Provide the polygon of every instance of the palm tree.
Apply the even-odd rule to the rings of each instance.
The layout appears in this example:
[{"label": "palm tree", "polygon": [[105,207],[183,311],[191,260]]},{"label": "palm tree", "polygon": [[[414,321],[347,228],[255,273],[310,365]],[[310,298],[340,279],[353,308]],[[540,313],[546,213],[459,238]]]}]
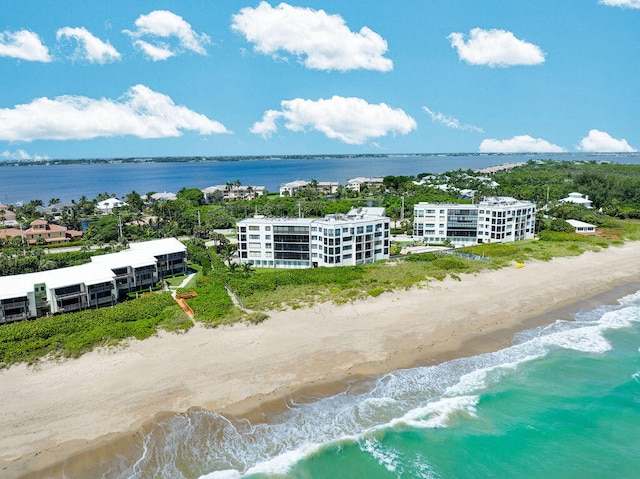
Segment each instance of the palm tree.
[{"label": "palm tree", "polygon": [[251,263],[243,263],[241,267],[241,271],[244,276],[249,276],[250,274],[255,272],[255,270],[253,268]]}]

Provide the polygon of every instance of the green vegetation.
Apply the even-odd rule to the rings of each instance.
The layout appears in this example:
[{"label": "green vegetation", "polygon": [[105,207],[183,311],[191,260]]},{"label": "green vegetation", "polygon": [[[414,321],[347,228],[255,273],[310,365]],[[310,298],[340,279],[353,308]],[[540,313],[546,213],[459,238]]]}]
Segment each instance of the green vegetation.
[{"label": "green vegetation", "polygon": [[[295,309],[321,302],[340,304],[414,287],[424,287],[447,278],[460,279],[461,275],[508,267],[536,260],[547,261],[555,257],[573,256],[640,239],[640,227],[634,219],[640,218],[640,165],[601,164],[593,162],[563,162],[530,160],[525,166],[492,175],[497,187],[471,170],[432,175],[384,177],[383,187],[357,193],[342,188],[330,198],[308,188],[292,199],[271,195],[249,200],[224,200],[218,197],[204,198],[199,190],[187,187],[179,191],[177,200],[145,203],[135,191],[124,198],[130,205],[113,215],[95,217],[95,203],[110,196],[106,193],[91,201],[84,197],[63,210],[64,223],[75,228],[81,218],[93,221],[86,236],[84,252],[45,254],[42,248],[7,240],[0,255],[0,274],[14,274],[68,266],[90,261],[90,255],[114,251],[127,241],[190,234],[194,239],[185,242],[196,278],[180,292],[194,292],[198,295],[186,300],[198,320],[210,327],[241,321],[256,323],[266,320],[268,310]],[[539,207],[536,226],[537,239],[504,244],[482,244],[457,250],[489,261],[441,253],[415,254],[391,261],[351,267],[292,270],[254,269],[248,265],[238,266],[231,261],[234,248],[226,237],[213,229],[233,227],[237,219],[256,213],[271,216],[320,216],[370,204],[383,205],[397,227],[392,234],[411,231],[413,205],[419,202],[461,202],[454,189],[475,189],[476,196],[499,195],[537,201]],[[33,362],[46,355],[54,358],[75,357],[98,346],[118,345],[128,338],[143,339],[157,333],[158,327],[170,331],[183,331],[193,325],[167,293],[155,293],[109,308],[62,315],[0,326],[0,366],[22,361]],[[571,204],[559,205],[557,201],[574,191],[587,194],[594,203],[593,210]],[[575,234],[566,219],[576,219],[597,225],[599,234],[587,236]],[[22,222],[38,217],[36,207],[43,202],[35,200],[16,211]],[[184,277],[167,278],[172,288],[180,285]],[[399,254],[401,244],[391,243],[392,254]],[[212,239],[214,246],[207,248],[202,238]],[[446,193],[437,186],[446,184],[453,188]],[[118,237],[120,220],[125,238]],[[105,246],[100,250],[88,249],[97,245]]]},{"label": "green vegetation", "polygon": [[146,295],[134,301],[125,302],[112,307],[67,314],[8,324],[0,327],[0,364],[5,366],[20,362],[32,363],[42,357],[61,358],[77,357],[100,346],[116,346],[129,338],[144,339],[156,334],[159,328],[169,331],[183,331],[189,329],[193,324],[184,314],[168,293]]}]

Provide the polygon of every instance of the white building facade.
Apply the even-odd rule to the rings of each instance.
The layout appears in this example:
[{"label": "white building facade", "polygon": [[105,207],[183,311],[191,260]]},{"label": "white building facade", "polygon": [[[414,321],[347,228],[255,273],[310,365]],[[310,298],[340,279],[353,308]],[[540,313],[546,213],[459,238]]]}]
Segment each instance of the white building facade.
[{"label": "white building facade", "polygon": [[351,211],[345,215],[328,215],[323,218],[269,218],[258,216],[237,222],[238,249],[240,263],[249,263],[257,267],[278,268],[308,268],[320,266],[345,266],[365,264],[389,258],[389,218],[385,216],[383,208],[364,208]]},{"label": "white building facade", "polygon": [[159,280],[170,275],[187,273],[187,254],[185,245],[173,237],[141,243],[131,243],[129,250],[92,257],[90,263],[64,268],[26,274],[0,277],[0,324],[54,314],[115,305],[122,296],[131,291],[139,291],[153,287]]},{"label": "white building facade", "polygon": [[501,243],[529,239],[533,239],[535,231],[535,220],[536,210],[535,203],[517,200],[509,197],[491,197],[483,200],[476,204],[467,204],[419,203],[414,206],[413,238],[432,244],[441,244],[449,241],[455,247],[467,246],[482,243]]},{"label": "white building facade", "polygon": [[364,188],[381,188],[383,185],[383,177],[371,177],[373,178],[365,177],[357,177],[352,179],[347,180],[346,188],[353,191],[360,192]]}]

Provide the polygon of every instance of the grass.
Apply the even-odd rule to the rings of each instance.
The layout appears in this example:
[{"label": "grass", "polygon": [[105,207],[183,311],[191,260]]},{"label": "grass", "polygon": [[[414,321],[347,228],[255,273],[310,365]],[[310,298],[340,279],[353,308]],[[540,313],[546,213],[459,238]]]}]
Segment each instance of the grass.
[{"label": "grass", "polygon": [[101,346],[116,346],[130,338],[144,339],[156,334],[160,328],[170,331],[185,331],[193,325],[192,321],[184,314],[168,293],[145,295],[139,299],[125,302],[112,307],[53,316],[3,325],[0,329],[0,365],[6,366],[19,362],[33,363],[46,356],[53,358],[74,358]]}]

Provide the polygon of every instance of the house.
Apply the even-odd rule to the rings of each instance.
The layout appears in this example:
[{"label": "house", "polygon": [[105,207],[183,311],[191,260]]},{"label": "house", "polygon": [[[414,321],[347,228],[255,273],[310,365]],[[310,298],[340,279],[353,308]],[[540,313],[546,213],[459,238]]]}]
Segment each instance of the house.
[{"label": "house", "polygon": [[17,226],[18,224],[16,218],[16,214],[10,210],[8,206],[0,203],[0,225],[7,226]]},{"label": "house", "polygon": [[576,233],[585,234],[590,234],[596,232],[596,226],[588,223],[577,220],[570,219],[565,220],[573,227]]},{"label": "house", "polygon": [[352,179],[347,180],[346,188],[354,191],[359,192],[366,188],[381,188],[383,183],[383,177],[375,177],[371,178],[365,177],[357,177]]},{"label": "house", "polygon": [[113,211],[128,205],[124,202],[117,198],[113,197],[99,202],[97,203],[96,208],[104,215],[112,213]]},{"label": "house", "polygon": [[262,196],[267,192],[266,187],[262,186],[228,185],[216,185],[205,188],[201,190],[205,196],[205,200],[209,203],[215,202],[216,200],[230,200],[237,199],[250,200]]},{"label": "house", "polygon": [[574,204],[581,205],[587,208],[592,208],[592,201],[590,201],[588,195],[584,195],[580,193],[576,192],[572,192],[567,197],[560,200],[559,201],[560,204],[565,204],[570,203]]},{"label": "house", "polygon": [[91,257],[91,262],[86,264],[40,272],[0,277],[0,324],[52,314],[68,312],[113,305],[117,303],[120,297],[128,292],[146,289],[153,286],[161,279],[172,274],[185,273],[187,268],[187,258],[186,247],[176,239],[169,238],[140,243],[132,243],[129,249],[121,252]]},{"label": "house", "polygon": [[501,243],[534,238],[536,208],[533,202],[522,201],[507,197],[489,197],[475,204],[430,203],[422,202],[415,205],[414,210],[413,238],[429,243],[441,244],[449,241],[454,246],[468,246],[481,243]]},{"label": "house", "polygon": [[28,229],[23,231],[19,229],[15,228],[0,229],[0,238],[5,238],[9,237],[13,238],[22,236],[31,245],[44,242],[45,244],[65,243],[81,237],[83,233],[81,231],[71,230],[66,227],[48,222],[40,219],[32,221]]},{"label": "house", "polygon": [[177,199],[176,193],[166,192],[160,192],[154,193],[148,197],[148,195],[141,195],[141,199],[146,202],[151,201],[172,201]]},{"label": "house", "polygon": [[389,236],[390,220],[384,213],[384,208],[358,208],[350,211],[346,214],[328,215],[323,218],[269,218],[259,215],[239,221],[237,227],[239,262],[252,264],[257,267],[278,268],[308,268],[320,266],[329,267],[364,264],[389,258]]},{"label": "house", "polygon": [[71,212],[73,205],[68,203],[55,203],[48,206],[38,206],[34,209],[43,217],[52,217],[55,221],[61,218],[64,212]]}]

